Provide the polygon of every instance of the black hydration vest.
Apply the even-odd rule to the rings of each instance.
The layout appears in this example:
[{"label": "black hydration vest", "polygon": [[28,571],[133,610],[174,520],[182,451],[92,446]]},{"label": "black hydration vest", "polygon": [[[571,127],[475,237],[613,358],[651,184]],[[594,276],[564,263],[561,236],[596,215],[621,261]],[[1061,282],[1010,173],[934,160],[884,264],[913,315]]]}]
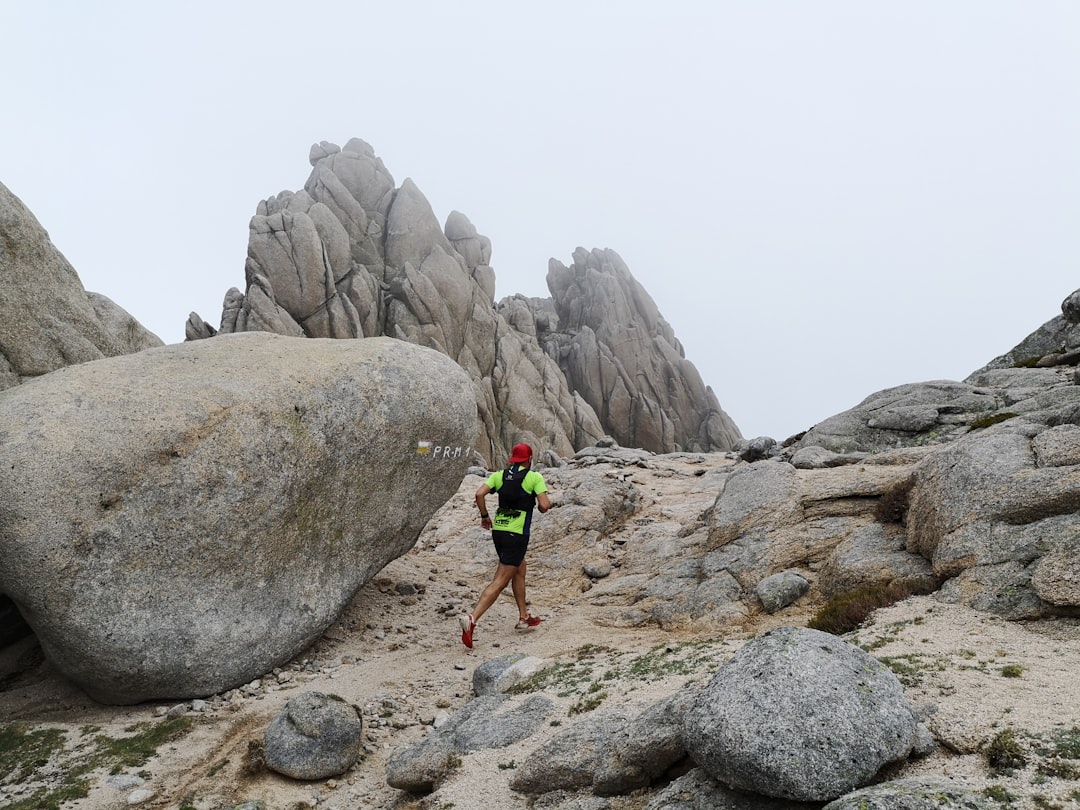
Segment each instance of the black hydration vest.
[{"label": "black hydration vest", "polygon": [[533,511],[536,499],[536,495],[526,492],[523,488],[523,481],[529,469],[519,465],[513,465],[503,470],[502,483],[497,492],[498,496],[499,510],[509,509],[520,511]]}]

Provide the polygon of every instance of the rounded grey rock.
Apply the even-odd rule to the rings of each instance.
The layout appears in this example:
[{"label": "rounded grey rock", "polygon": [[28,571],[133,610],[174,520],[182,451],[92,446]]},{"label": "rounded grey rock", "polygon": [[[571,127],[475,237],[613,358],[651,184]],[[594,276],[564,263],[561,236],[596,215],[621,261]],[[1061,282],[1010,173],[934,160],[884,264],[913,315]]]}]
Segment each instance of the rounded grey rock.
[{"label": "rounded grey rock", "polygon": [[342,774],[359,760],[362,723],[356,708],[340,699],[320,692],[311,691],[294,696],[269,726],[264,736],[264,756],[267,767],[288,777],[305,780],[323,779]]},{"label": "rounded grey rock", "polygon": [[829,801],[869,782],[883,765],[906,758],[917,743],[918,720],[895,675],[870,655],[836,636],[806,628],[781,627],[751,641],[700,690],[684,717],[685,745],[693,760],[720,781],[733,788],[796,801]]}]

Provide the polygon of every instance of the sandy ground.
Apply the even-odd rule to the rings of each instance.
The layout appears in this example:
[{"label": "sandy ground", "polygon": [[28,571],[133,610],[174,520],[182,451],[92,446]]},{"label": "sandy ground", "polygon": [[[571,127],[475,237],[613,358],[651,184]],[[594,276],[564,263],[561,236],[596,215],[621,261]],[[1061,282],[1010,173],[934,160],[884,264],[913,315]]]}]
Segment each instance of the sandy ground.
[{"label": "sandy ground", "polygon": [[[545,621],[534,631],[515,631],[516,609],[508,592],[482,620],[473,652],[461,646],[456,615],[469,610],[495,567],[489,539],[474,523],[469,480],[442,516],[443,526],[361,590],[337,623],[305,655],[253,685],[208,699],[204,711],[192,712],[190,702],[178,708],[195,719],[193,731],[165,745],[144,767],[127,770],[141,781],[119,782],[104,771],[93,776],[90,796],[65,806],[91,810],[130,807],[215,809],[260,799],[271,809],[318,805],[325,808],[527,808],[528,799],[508,789],[510,773],[541,743],[573,723],[572,713],[594,682],[603,684],[603,706],[646,704],[691,682],[702,683],[752,635],[777,624],[804,624],[812,605],[720,632],[673,634],[654,629],[621,629],[610,625],[611,609],[591,605],[587,593],[575,595],[562,574],[544,569],[542,554],[529,553],[530,608]],[[1080,725],[1080,623],[1065,619],[1022,625],[919,597],[881,611],[851,638],[894,665],[912,702],[923,711],[940,745],[936,755],[898,767],[890,776],[948,777],[979,791],[991,785],[1016,798],[1012,807],[1080,807],[1080,781],[1038,774],[1035,764],[1010,776],[991,776],[983,749],[1000,730],[1011,727],[1030,750]],[[472,697],[472,672],[482,662],[514,651],[581,668],[581,680],[555,694],[557,720],[529,739],[509,748],[470,754],[436,793],[426,797],[411,796],[385,785],[385,763],[392,750],[423,738],[442,714],[451,714]],[[299,782],[265,771],[247,772],[248,750],[290,697],[306,689],[339,695],[362,710],[365,726],[363,760],[349,772],[331,781]],[[34,665],[34,639],[6,656],[21,655],[25,674],[0,696],[0,721],[65,729],[74,748],[92,726],[117,737],[140,721],[157,721],[174,703],[109,708],[94,703],[42,663]],[[27,795],[34,786],[5,784],[0,774],[0,807]],[[624,677],[630,663],[645,660],[683,666],[655,665],[645,677]],[[582,658],[585,645],[603,646],[605,652]],[[1002,667],[1021,665],[1020,677],[1004,677]],[[656,490],[678,484],[657,479]]]}]

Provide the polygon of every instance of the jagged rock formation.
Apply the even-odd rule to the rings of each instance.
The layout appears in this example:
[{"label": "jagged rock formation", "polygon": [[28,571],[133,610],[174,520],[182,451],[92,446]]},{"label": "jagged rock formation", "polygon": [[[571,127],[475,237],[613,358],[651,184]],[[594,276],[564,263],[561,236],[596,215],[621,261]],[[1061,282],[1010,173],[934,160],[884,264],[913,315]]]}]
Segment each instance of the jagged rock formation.
[{"label": "jagged rock formation", "polygon": [[613,250],[586,250],[576,249],[570,268],[555,259],[550,260],[547,281],[556,318],[537,319],[537,335],[548,354],[557,360],[571,386],[591,405],[613,438],[622,445],[660,452],[733,448],[742,437],[696,370],[650,296],[634,278],[623,261]]},{"label": "jagged rock formation", "polygon": [[513,297],[493,308],[495,284],[490,243],[461,212],[452,212],[441,229],[421,191],[408,178],[399,188],[369,144],[353,138],[343,148],[324,142],[313,146],[309,158],[313,168],[303,191],[282,193],[261,203],[251,221],[245,293],[233,288],[226,295],[219,331],[192,312],[185,329],[189,341],[237,331],[259,330],[297,336],[345,338],[385,335],[430,347],[450,356],[470,374],[478,410],[478,451],[493,464],[517,441],[527,441],[556,457],[565,457],[607,435],[656,452],[727,449],[742,437],[689,361],[648,295],[613,251],[576,254],[573,271],[554,262],[548,278],[556,303],[550,310]]},{"label": "jagged rock formation", "polygon": [[162,341],[139,324],[125,311],[105,296],[86,292],[73,268],[52,243],[46,231],[18,197],[0,182],[0,390],[71,364],[134,352],[162,345]]},{"label": "jagged rock formation", "polygon": [[63,369],[0,393],[0,467],[0,592],[10,597],[34,630],[52,664],[102,703],[132,703],[155,698],[204,696],[244,684],[301,652],[331,624],[358,588],[411,546],[430,516],[456,489],[472,459],[476,411],[464,371],[438,352],[383,338],[361,341],[302,340],[254,333],[164,347]]}]

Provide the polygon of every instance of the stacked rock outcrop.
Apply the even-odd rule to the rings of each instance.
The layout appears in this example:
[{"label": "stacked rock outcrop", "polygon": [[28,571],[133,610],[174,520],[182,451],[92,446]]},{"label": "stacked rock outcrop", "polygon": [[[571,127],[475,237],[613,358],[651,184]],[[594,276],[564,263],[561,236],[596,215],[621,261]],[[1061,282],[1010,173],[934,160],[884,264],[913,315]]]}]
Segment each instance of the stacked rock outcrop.
[{"label": "stacked rock outcrop", "polygon": [[353,138],[343,148],[324,142],[311,147],[312,172],[302,191],[282,193],[260,203],[250,225],[245,292],[232,288],[226,295],[219,330],[192,312],[185,329],[189,341],[230,332],[258,330],[297,336],[343,338],[384,335],[433,348],[449,356],[470,374],[478,411],[478,451],[489,462],[498,462],[515,442],[527,441],[562,458],[608,434],[656,452],[729,449],[742,436],[688,360],[655,305],[614,252],[576,253],[572,271],[554,262],[547,281],[556,299],[553,308],[512,297],[494,306],[495,276],[491,264],[491,244],[461,212],[452,212],[441,228],[426,198],[410,179],[399,187],[369,144]]}]

